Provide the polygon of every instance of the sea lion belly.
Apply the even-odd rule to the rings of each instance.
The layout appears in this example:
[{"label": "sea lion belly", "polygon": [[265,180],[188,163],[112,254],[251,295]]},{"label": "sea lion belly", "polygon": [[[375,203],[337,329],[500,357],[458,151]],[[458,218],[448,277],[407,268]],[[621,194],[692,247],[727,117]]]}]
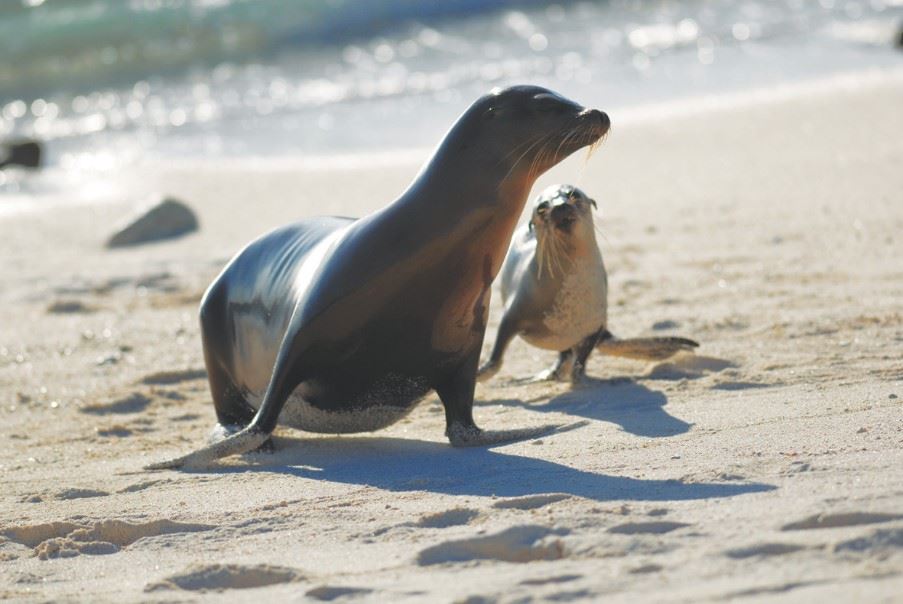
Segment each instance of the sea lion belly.
[{"label": "sea lion belly", "polygon": [[603,268],[601,272],[595,262],[576,263],[572,271],[565,275],[555,296],[553,306],[543,314],[541,322],[532,329],[526,331],[521,335],[528,343],[539,348],[558,351],[570,349],[587,336],[604,327],[607,321],[606,301],[607,297],[607,287]]},{"label": "sea lion belly", "polygon": [[[373,384],[362,394],[349,398],[329,396],[328,389],[325,395],[322,388],[312,388],[310,384],[301,384],[287,399],[279,418],[279,424],[308,432],[332,434],[357,433],[375,431],[396,423],[408,415],[431,389],[425,378],[413,378],[388,374]],[[264,392],[249,393],[248,402],[254,409],[258,409]]]}]

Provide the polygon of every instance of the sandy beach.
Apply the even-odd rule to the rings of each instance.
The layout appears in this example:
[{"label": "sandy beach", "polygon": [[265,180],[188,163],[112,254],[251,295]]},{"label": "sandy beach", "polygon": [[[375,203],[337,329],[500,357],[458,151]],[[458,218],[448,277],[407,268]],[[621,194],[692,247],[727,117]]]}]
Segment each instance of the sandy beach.
[{"label": "sandy beach", "polygon": [[[403,422],[378,433],[336,437],[279,430],[274,454],[229,459],[207,472],[145,472],[142,466],[203,444],[213,423],[196,316],[199,297],[230,256],[252,238],[280,224],[312,214],[364,215],[390,202],[420,167],[416,153],[384,161],[218,161],[144,165],[115,176],[108,198],[135,201],[156,190],[185,200],[200,214],[200,232],[174,241],[115,251],[103,249],[104,238],[134,210],[132,203],[78,203],[2,215],[0,245],[0,599],[35,601],[329,601],[356,602],[723,601],[903,602],[903,80],[899,70],[853,75],[787,94],[621,121],[612,111],[613,130],[605,145],[586,162],[581,152],[541,178],[533,193],[556,181],[578,184],[599,202],[602,251],[610,273],[610,329],[619,336],[684,335],[702,343],[697,353],[654,364],[592,356],[586,385],[524,384],[554,357],[516,340],[498,377],[477,387],[476,422],[487,428],[587,421],[582,427],[541,439],[484,449],[453,450],[446,442],[441,404],[431,395]],[[484,354],[492,342],[501,312],[496,291]]]}]

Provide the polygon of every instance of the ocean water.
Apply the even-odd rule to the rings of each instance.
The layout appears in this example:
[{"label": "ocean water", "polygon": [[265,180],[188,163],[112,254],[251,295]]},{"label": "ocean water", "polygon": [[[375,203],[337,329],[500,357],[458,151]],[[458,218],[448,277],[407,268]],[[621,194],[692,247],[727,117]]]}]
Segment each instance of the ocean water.
[{"label": "ocean water", "polygon": [[[34,137],[46,142],[48,170],[76,174],[104,172],[150,160],[295,156],[317,158],[354,154],[383,154],[432,146],[469,101],[495,86],[529,82],[548,86],[586,105],[608,110],[617,128],[619,115],[638,115],[637,109],[701,97],[778,87],[843,74],[895,70],[903,67],[903,53],[895,47],[903,20],[903,0],[621,0],[570,2],[499,0],[130,0],[3,0],[0,9],[0,140],[21,136]],[[60,180],[0,172],[0,196],[38,193]]]}]

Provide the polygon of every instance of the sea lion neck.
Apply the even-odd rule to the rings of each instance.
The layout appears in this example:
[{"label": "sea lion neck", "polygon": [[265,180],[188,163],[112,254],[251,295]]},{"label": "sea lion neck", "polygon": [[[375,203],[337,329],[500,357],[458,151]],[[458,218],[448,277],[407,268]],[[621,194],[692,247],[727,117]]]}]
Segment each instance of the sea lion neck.
[{"label": "sea lion neck", "polygon": [[459,156],[451,157],[441,147],[426,163],[397,201],[397,205],[441,215],[451,219],[476,211],[484,211],[495,214],[510,213],[519,216],[525,204],[532,184],[531,180],[518,173],[507,174],[500,166],[489,165]]}]

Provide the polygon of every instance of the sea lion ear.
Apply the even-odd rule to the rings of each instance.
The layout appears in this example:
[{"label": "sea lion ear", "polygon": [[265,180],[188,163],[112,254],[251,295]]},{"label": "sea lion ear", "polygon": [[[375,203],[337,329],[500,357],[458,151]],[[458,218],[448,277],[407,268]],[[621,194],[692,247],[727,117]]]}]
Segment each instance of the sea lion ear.
[{"label": "sea lion ear", "polygon": [[598,208],[597,204],[595,200],[591,198],[587,198],[589,202],[593,207],[593,208],[598,209]]}]

